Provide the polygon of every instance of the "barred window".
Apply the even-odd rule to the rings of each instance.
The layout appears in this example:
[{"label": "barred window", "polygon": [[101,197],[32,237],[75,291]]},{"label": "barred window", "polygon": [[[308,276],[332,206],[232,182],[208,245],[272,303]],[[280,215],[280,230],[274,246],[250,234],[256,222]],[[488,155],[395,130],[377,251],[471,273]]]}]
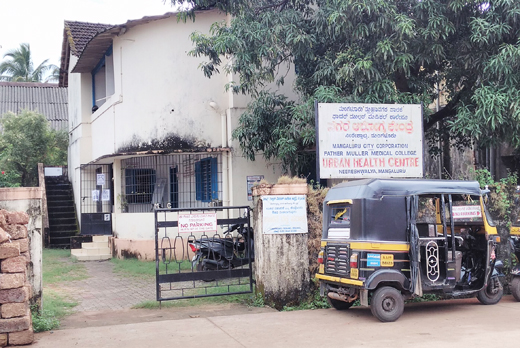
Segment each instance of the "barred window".
[{"label": "barred window", "polygon": [[127,203],[130,204],[151,203],[154,190],[154,186],[156,181],[156,173],[154,169],[125,169],[125,174],[126,186],[125,190]]}]

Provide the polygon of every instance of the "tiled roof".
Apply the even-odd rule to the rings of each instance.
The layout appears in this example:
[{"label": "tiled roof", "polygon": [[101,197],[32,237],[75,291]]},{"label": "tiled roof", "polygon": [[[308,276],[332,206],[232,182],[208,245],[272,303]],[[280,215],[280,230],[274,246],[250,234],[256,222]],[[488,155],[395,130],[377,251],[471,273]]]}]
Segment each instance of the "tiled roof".
[{"label": "tiled roof", "polygon": [[83,51],[92,38],[94,38],[98,34],[103,32],[115,26],[114,25],[71,21],[65,21],[65,30],[67,34],[71,51],[72,54],[78,57],[80,57]]},{"label": "tiled roof", "polygon": [[60,87],[56,84],[44,83],[28,83],[0,82],[0,116],[10,111],[16,113],[18,113],[24,109],[34,110],[46,117],[53,129],[59,129],[68,130],[68,103],[67,88]]}]

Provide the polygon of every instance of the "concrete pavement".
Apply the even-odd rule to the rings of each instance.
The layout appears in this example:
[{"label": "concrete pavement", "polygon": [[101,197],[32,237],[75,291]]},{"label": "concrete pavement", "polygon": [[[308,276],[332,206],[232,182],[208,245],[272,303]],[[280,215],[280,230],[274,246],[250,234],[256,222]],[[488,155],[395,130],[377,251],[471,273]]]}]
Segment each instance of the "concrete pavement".
[{"label": "concrete pavement", "polygon": [[382,323],[373,317],[368,308],[352,308],[346,311],[337,311],[333,309],[246,314],[148,322],[59,330],[49,333],[36,334],[36,341],[33,347],[44,348],[76,347],[81,348],[101,347],[105,348],[120,347],[128,348],[141,347],[199,347],[203,348],[268,347],[433,347],[520,347],[520,302],[516,302],[511,296],[505,296],[499,304],[492,306],[481,305],[476,299],[452,300],[433,303],[418,303],[406,305],[403,316],[395,323]]}]

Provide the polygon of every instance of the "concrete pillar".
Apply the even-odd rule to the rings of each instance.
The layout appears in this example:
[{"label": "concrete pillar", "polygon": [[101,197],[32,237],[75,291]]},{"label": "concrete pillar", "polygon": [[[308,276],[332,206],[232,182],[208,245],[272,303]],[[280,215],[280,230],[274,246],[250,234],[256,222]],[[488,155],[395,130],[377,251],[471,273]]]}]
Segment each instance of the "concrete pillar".
[{"label": "concrete pillar", "polygon": [[[263,296],[265,303],[280,309],[286,305],[294,305],[307,298],[309,293],[310,281],[308,247],[308,234],[306,228],[304,233],[284,233],[268,234],[264,227],[264,197],[276,195],[282,198],[288,195],[307,195],[307,184],[287,184],[267,185],[263,184],[253,188],[253,195],[255,199],[255,206],[253,215],[255,258],[254,266],[257,291]],[[291,223],[290,215],[283,218]],[[305,201],[305,213],[306,215],[307,206]],[[305,215],[305,227],[307,226]]]}]

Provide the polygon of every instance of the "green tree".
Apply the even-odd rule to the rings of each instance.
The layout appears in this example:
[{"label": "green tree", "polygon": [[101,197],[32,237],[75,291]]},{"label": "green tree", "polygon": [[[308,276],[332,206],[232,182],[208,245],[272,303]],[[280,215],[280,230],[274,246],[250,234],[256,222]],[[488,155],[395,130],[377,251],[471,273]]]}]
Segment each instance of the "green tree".
[{"label": "green tree", "polygon": [[37,167],[38,163],[42,163],[46,165],[66,165],[67,159],[68,138],[66,132],[50,129],[48,122],[45,117],[32,111],[24,110],[18,115],[11,113],[5,113],[0,121],[2,129],[2,134],[0,134],[0,170],[10,175],[7,186],[16,186],[20,185],[25,187],[38,185],[38,174]]},{"label": "green tree", "polygon": [[32,59],[30,45],[26,43],[22,43],[19,48],[11,50],[4,54],[3,58],[7,58],[0,65],[0,81],[27,82],[41,82],[48,71],[54,71],[58,68],[52,64],[48,64],[48,59],[45,60],[35,68]]},{"label": "green tree", "polygon": [[[266,159],[281,159],[287,168],[299,174],[310,155],[309,151],[314,145],[314,124],[313,101],[365,102],[370,103],[422,103],[428,107],[437,97],[440,85],[448,104],[435,113],[425,108],[424,128],[429,136],[435,137],[434,124],[443,120],[441,131],[461,145],[467,145],[472,138],[484,146],[505,140],[516,146],[520,146],[520,2],[516,0],[257,0],[191,0],[192,8],[181,15],[185,18],[192,17],[197,9],[217,8],[233,16],[230,23],[214,23],[209,34],[193,33],[192,40],[195,45],[191,55],[206,57],[201,69],[208,78],[221,71],[235,74],[240,78],[226,86],[235,92],[251,94],[254,99],[233,134],[250,160],[260,151]],[[296,102],[272,92],[261,92],[270,83],[284,84],[286,64],[296,67],[297,77],[293,88],[300,96]],[[223,64],[223,56],[231,57],[232,64]],[[186,3],[181,0],[171,0],[172,4]]]}]

